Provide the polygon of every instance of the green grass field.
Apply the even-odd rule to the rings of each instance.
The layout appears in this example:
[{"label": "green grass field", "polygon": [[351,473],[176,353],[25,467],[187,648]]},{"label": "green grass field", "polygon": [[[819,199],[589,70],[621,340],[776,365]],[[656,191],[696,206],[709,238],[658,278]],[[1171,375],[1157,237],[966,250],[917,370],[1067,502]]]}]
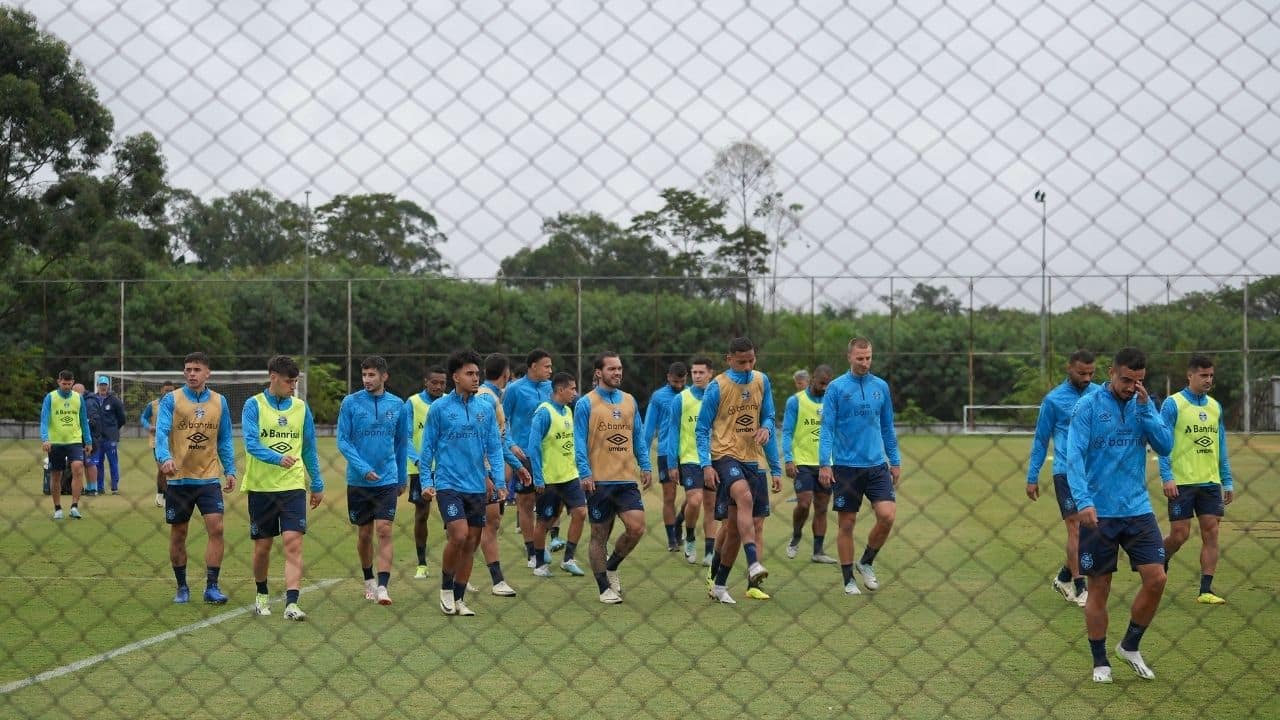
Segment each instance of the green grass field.
[{"label": "green grass field", "polygon": [[[658,489],[646,493],[649,533],[622,568],[626,603],[601,606],[591,578],[532,578],[509,512],[502,540],[505,571],[519,598],[491,597],[483,565],[474,573],[476,618],[443,617],[437,608],[440,524],[433,514],[429,549],[433,580],[414,581],[410,505],[401,503],[390,608],[363,601],[352,528],[346,522],[341,460],[329,439],[321,447],[329,490],[325,504],[310,517],[305,584],[332,583],[302,594],[306,623],[244,613],[91,666],[0,693],[0,718],[245,717],[619,717],[1118,718],[1280,718],[1280,606],[1278,437],[1234,437],[1233,466],[1241,490],[1224,526],[1223,558],[1215,585],[1231,604],[1215,607],[1196,605],[1198,537],[1175,559],[1165,598],[1142,649],[1159,677],[1147,683],[1117,664],[1115,685],[1093,686],[1081,611],[1053,594],[1048,579],[1061,563],[1063,533],[1051,493],[1032,505],[1022,491],[1027,438],[905,437],[898,524],[876,563],[883,588],[875,594],[844,597],[837,567],[809,564],[809,529],[797,560],[783,555],[792,509],[789,486],[777,497],[766,529],[769,602],[745,600],[741,560],[731,590],[740,604],[725,607],[708,601],[699,568],[665,551]],[[229,496],[222,588],[233,598],[229,606],[175,605],[162,512],[155,505],[145,442],[125,442],[123,495],[85,500],[85,520],[53,522],[39,487],[38,442],[0,442],[0,686],[246,607],[253,599],[245,497]],[[1122,570],[1111,601],[1110,645],[1120,640],[1138,578]],[[194,593],[202,588],[204,532],[198,520],[192,524],[190,575]],[[277,549],[271,579],[273,595],[282,592],[282,559]],[[856,535],[859,551],[870,525],[865,508]],[[834,554],[834,514],[827,547]]]}]

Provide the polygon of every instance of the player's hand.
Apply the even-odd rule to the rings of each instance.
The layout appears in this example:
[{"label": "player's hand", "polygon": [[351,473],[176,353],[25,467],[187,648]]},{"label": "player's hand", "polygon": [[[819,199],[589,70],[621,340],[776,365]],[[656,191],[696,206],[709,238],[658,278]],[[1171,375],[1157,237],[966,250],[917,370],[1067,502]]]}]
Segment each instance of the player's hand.
[{"label": "player's hand", "polygon": [[381,478],[376,471],[370,470],[365,474],[364,479],[370,482],[375,482]]},{"label": "player's hand", "polygon": [[1232,503],[1234,499],[1234,490],[1224,490],[1223,493],[1224,504],[1228,505]]},{"label": "player's hand", "polygon": [[92,454],[94,446],[93,444],[88,444],[84,446],[84,451],[88,454]]},{"label": "player's hand", "polygon": [[673,483],[679,484],[680,480],[679,469],[669,469],[667,473],[669,481]]},{"label": "player's hand", "polygon": [[436,489],[434,485],[430,485],[423,489],[424,495],[433,499],[435,498],[437,493]]},{"label": "player's hand", "polygon": [[168,477],[172,477],[176,472],[176,465],[172,458],[161,463],[160,470],[162,474]]},{"label": "player's hand", "polygon": [[797,477],[798,473],[798,469],[794,462],[785,463],[784,471],[787,477],[793,479]]},{"label": "player's hand", "polygon": [[310,496],[310,500],[309,505],[310,509],[316,509],[323,501],[324,495],[324,491],[316,492],[313,491]]},{"label": "player's hand", "polygon": [[595,481],[589,478],[581,479],[580,484],[581,484],[585,494],[592,494],[595,489]]},{"label": "player's hand", "polygon": [[1038,483],[1027,483],[1025,488],[1026,494],[1030,500],[1035,501],[1038,499],[1039,493],[1039,488]]},{"label": "player's hand", "polygon": [[286,455],[281,458],[280,465],[284,468],[290,468],[296,464],[298,460],[296,457]]},{"label": "player's hand", "polygon": [[1171,499],[1178,497],[1179,493],[1175,480],[1170,480],[1162,483],[1162,489],[1164,496]]},{"label": "player's hand", "polygon": [[781,492],[782,488],[782,484],[781,475],[772,475],[771,486],[772,492],[776,494]]},{"label": "player's hand", "polygon": [[652,471],[642,471],[641,476],[641,485],[642,489],[649,489],[651,486],[653,481],[652,478]]},{"label": "player's hand", "polygon": [[497,489],[497,496],[500,503],[505,503],[509,497],[509,493],[508,489],[505,484]]},{"label": "player's hand", "polygon": [[719,483],[719,477],[717,472],[712,466],[708,466],[703,469],[704,488],[712,490],[715,490]]},{"label": "player's hand", "polygon": [[1095,507],[1089,507],[1078,512],[1075,516],[1078,522],[1083,526],[1091,528],[1096,528],[1098,524],[1098,520]]},{"label": "player's hand", "polygon": [[519,479],[521,484],[526,487],[530,486],[532,483],[532,476],[528,469],[522,467],[516,471],[516,474]]},{"label": "player's hand", "polygon": [[760,426],[753,435],[753,440],[759,445],[763,446],[768,442],[770,433],[768,429]]},{"label": "player's hand", "polygon": [[818,482],[822,488],[831,488],[834,481],[832,466],[823,466],[819,468],[818,475]]},{"label": "player's hand", "polygon": [[1146,405],[1149,400],[1149,395],[1142,381],[1135,381],[1135,390],[1139,405]]},{"label": "player's hand", "polygon": [[535,484],[534,491],[536,495],[540,495],[544,494],[545,490],[545,484]]},{"label": "player's hand", "polygon": [[42,442],[42,451],[47,455],[51,450],[52,444],[49,442]]},{"label": "player's hand", "polygon": [[520,461],[525,462],[528,460],[526,453],[517,445],[513,445],[511,449],[515,455]]},{"label": "player's hand", "polygon": [[892,481],[893,486],[896,488],[899,486],[901,477],[901,470],[900,466],[890,466],[889,471]]},{"label": "player's hand", "polygon": [[225,492],[230,492],[234,491],[236,486],[237,480],[236,476],[230,474],[226,475],[224,489]]},{"label": "player's hand", "polygon": [[397,486],[397,497],[403,496],[407,492],[408,486],[407,480],[405,483]]}]

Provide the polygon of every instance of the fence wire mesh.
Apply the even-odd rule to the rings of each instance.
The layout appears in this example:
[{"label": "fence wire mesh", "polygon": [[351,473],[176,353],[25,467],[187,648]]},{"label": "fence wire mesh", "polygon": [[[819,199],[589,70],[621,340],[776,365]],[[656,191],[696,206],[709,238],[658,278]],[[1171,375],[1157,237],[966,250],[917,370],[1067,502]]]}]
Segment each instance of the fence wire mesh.
[{"label": "fence wire mesh", "polygon": [[[82,273],[28,278],[2,289],[6,365],[29,368],[30,403],[1,424],[0,715],[16,717],[419,717],[530,714],[655,717],[1280,717],[1280,622],[1276,470],[1280,451],[1280,220],[1279,5],[1256,3],[799,2],[789,3],[20,3],[83,64],[120,137],[150,131],[160,142],[173,189],[168,241],[177,265],[142,278]],[[525,353],[542,346],[587,389],[595,353],[612,347],[624,361],[623,386],[645,407],[672,363],[706,353],[721,371],[731,337],[754,338],[782,422],[795,370],[848,369],[846,343],[857,334],[874,340],[874,372],[889,382],[903,461],[894,525],[874,563],[879,589],[844,592],[838,511],[812,509],[786,476],[758,542],[768,600],[749,598],[742,557],[729,578],[736,606],[709,601],[703,544],[717,529],[700,517],[669,546],[671,483],[643,491],[646,533],[620,568],[623,603],[602,605],[595,578],[567,573],[557,548],[550,578],[533,576],[515,506],[506,508],[496,540],[501,577],[478,556],[467,597],[476,617],[445,617],[438,608],[444,535],[437,506],[427,522],[426,578],[417,578],[414,505],[398,501],[387,606],[366,600],[335,429],[341,397],[360,388],[362,357],[387,357],[393,391],[406,398],[458,346],[508,354],[521,372]],[[1078,347],[1097,351],[1100,380],[1126,344],[1149,353],[1148,386],[1161,401],[1186,387],[1188,358],[1199,352],[1213,357],[1236,493],[1221,522],[1220,560],[1204,552],[1199,528],[1170,562],[1162,600],[1141,648],[1157,679],[1140,682],[1115,655],[1115,684],[1095,687],[1082,609],[1053,588],[1067,538],[1045,465],[1039,503],[1026,497],[1031,415]],[[284,620],[282,553],[270,557],[270,616],[257,615],[246,497],[226,492],[223,541],[197,517],[186,542],[191,603],[178,605],[156,464],[138,417],[156,389],[114,384],[128,411],[117,454],[77,506],[84,518],[50,521],[38,420],[41,398],[64,367],[88,386],[98,370],[181,370],[188,351],[208,352],[214,370],[263,370],[277,352],[305,362],[326,496],[307,517],[301,624]],[[295,216],[287,252],[260,266],[240,261],[253,233],[201,244],[182,214],[255,189]],[[381,193],[430,212],[430,232],[405,255],[363,255],[340,202]],[[1141,581],[1121,567],[1107,609],[1109,654],[1124,633]],[[1171,528],[1153,454],[1145,467],[1151,505],[1166,536]],[[226,605],[202,604],[205,567],[220,563]],[[861,559],[877,514],[863,506],[855,524],[853,560]],[[1202,569],[1226,604],[1198,603]],[[698,218],[700,197],[722,203],[720,216]],[[237,410],[234,446],[240,471],[246,463]],[[591,529],[583,531],[577,560],[586,568]],[[493,594],[500,579],[519,594]]]}]

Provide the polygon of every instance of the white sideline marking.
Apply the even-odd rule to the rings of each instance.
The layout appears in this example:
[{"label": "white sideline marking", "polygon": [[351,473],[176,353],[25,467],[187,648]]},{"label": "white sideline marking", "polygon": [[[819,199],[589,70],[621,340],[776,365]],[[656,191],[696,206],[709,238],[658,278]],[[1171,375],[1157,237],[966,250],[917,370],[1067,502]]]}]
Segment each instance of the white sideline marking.
[{"label": "white sideline marking", "polygon": [[[182,627],[93,656],[17,681],[0,686],[0,696],[5,694],[72,673],[110,659],[144,648],[227,621],[250,612],[254,606],[248,605]],[[335,577],[318,582],[303,589],[304,592],[328,587],[341,581]]]}]

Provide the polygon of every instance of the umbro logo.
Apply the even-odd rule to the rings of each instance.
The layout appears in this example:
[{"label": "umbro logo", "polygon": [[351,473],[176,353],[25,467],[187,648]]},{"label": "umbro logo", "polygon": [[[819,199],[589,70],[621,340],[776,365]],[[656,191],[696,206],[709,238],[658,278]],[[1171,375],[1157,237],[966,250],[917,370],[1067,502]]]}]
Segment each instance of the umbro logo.
[{"label": "umbro logo", "polygon": [[1212,438],[1205,436],[1201,436],[1193,442],[1203,448],[1208,448],[1212,446],[1213,442]]},{"label": "umbro logo", "polygon": [[189,442],[196,444],[202,444],[208,441],[210,438],[200,431],[186,437]]},{"label": "umbro logo", "polygon": [[270,449],[280,454],[283,454],[290,450],[290,445],[282,441],[275,444],[269,446],[269,450]]},{"label": "umbro logo", "polygon": [[570,440],[568,440],[561,445],[561,449],[566,452],[572,452],[574,449],[574,443]]},{"label": "umbro logo", "polygon": [[628,437],[620,433],[615,433],[604,438],[606,441],[616,446],[621,446],[625,444],[629,441]]},{"label": "umbro logo", "polygon": [[746,415],[742,415],[737,418],[734,422],[738,425],[745,428],[750,426],[754,424],[754,419],[750,416]]}]

